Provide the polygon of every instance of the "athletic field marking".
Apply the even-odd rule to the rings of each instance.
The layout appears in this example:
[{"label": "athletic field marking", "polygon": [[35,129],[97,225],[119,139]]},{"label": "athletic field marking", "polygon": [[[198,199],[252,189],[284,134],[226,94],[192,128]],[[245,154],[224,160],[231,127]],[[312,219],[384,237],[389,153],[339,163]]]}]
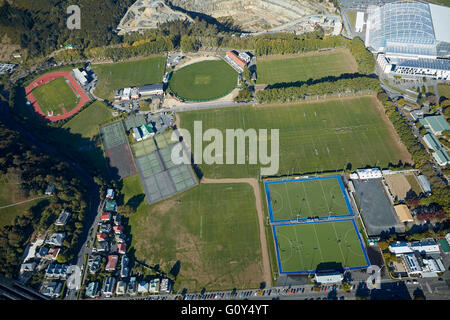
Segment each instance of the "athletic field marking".
[{"label": "athletic field marking", "polygon": [[298,239],[296,230],[294,228],[294,232],[296,239],[298,247],[297,253],[298,251],[298,256],[300,257],[301,263],[303,267],[305,266],[302,255],[302,253],[299,249],[299,247],[300,243]]},{"label": "athletic field marking", "polygon": [[321,257],[321,260],[324,261],[322,252],[320,247],[320,243],[315,227],[314,223],[312,224],[313,226],[314,232],[316,237],[317,243]]},{"label": "athletic field marking", "polygon": [[309,214],[310,212],[309,216],[313,216],[313,212],[309,203],[306,190],[304,184],[302,184],[303,190],[304,188],[305,198],[303,199],[306,199],[307,204],[309,208]]},{"label": "athletic field marking", "polygon": [[292,209],[292,206],[291,206],[289,194],[287,188],[287,184],[283,184],[285,185],[286,194],[288,198],[289,208],[290,206],[291,215],[295,214],[294,213]]},{"label": "athletic field marking", "polygon": [[338,244],[341,254],[341,255],[343,259],[343,263],[345,267],[347,265],[345,257],[342,250],[340,242],[342,240],[340,240],[335,227],[334,224],[335,223],[332,223],[333,229],[335,233],[336,236],[336,240]]},{"label": "athletic field marking", "polygon": [[202,239],[202,215],[200,218],[200,239]]}]

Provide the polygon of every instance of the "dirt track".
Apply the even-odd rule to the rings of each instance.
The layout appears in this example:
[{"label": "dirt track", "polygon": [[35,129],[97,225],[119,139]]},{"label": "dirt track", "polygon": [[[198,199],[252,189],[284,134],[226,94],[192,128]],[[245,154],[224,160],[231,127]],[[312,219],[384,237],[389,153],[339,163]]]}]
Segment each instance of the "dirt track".
[{"label": "dirt track", "polygon": [[263,278],[268,286],[272,286],[272,280],[268,252],[267,241],[265,233],[264,220],[264,213],[262,205],[263,205],[259,184],[256,178],[251,178],[227,179],[214,179],[202,178],[201,183],[207,184],[216,183],[220,184],[225,183],[248,183],[253,189],[255,197],[256,203],[256,207],[258,215],[260,237],[262,256]]}]

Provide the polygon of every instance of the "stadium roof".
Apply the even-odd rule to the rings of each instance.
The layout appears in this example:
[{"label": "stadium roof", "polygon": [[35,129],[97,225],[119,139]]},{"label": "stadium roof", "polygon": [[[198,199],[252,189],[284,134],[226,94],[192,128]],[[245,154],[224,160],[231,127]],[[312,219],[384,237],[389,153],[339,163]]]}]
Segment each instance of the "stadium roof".
[{"label": "stadium roof", "polygon": [[448,32],[450,28],[450,21],[448,18],[450,9],[445,7],[419,2],[411,2],[400,1],[378,6],[369,6],[368,13],[366,39],[366,46],[371,48],[377,52],[429,56],[448,56],[450,53],[450,36]]}]

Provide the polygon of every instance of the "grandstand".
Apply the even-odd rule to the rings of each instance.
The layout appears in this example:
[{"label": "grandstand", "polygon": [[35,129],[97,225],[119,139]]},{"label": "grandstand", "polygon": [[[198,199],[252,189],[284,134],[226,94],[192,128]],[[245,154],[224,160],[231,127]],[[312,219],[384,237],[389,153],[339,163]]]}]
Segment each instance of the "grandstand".
[{"label": "grandstand", "polygon": [[374,53],[378,54],[377,60],[386,73],[415,76],[423,76],[446,80],[450,79],[450,35],[448,31],[450,27],[450,8],[421,2],[403,1],[399,1],[377,6],[368,6],[367,15],[365,41],[366,47]]}]

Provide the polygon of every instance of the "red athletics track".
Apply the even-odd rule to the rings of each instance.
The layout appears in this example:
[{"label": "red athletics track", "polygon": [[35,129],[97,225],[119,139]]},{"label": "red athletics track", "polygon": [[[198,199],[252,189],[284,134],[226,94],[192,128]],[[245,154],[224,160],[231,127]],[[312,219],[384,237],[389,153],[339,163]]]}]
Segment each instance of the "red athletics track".
[{"label": "red athletics track", "polygon": [[[57,121],[65,119],[71,116],[80,111],[83,106],[90,100],[78,83],[72,77],[69,72],[53,72],[55,73],[46,74],[33,81],[32,83],[25,88],[25,93],[28,99],[37,113],[38,113],[43,117],[51,121]],[[80,96],[80,101],[74,109],[67,113],[63,108],[64,113],[61,115],[49,116],[44,114],[41,109],[38,103],[32,93],[32,90],[39,86],[47,83],[54,79],[58,78],[60,77],[64,77],[69,80],[70,86],[74,92]]]}]

